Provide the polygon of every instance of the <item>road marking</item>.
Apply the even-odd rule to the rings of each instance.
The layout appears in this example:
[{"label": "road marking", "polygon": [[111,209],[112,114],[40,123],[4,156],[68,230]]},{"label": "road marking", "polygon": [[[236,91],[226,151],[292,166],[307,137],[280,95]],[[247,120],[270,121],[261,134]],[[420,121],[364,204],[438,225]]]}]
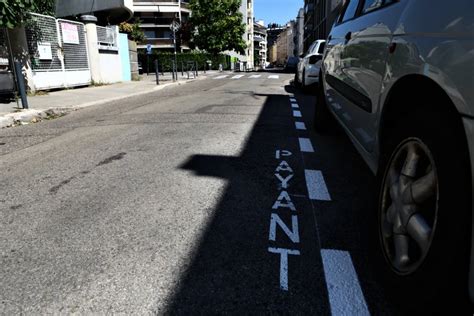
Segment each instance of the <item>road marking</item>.
[{"label": "road marking", "polygon": [[296,129],[301,130],[306,130],[306,127],[304,122],[295,122],[295,125]]},{"label": "road marking", "polygon": [[253,75],[249,76],[249,78],[256,79],[256,78],[260,78],[262,76],[260,75]]},{"label": "road marking", "polygon": [[232,79],[239,79],[245,76],[243,75],[236,75],[231,78]]},{"label": "road marking", "polygon": [[280,288],[285,291],[288,291],[288,255],[300,255],[300,251],[281,248],[277,248],[269,247],[268,249],[269,253],[280,254]]},{"label": "road marking", "polygon": [[359,283],[358,278],[349,253],[346,251],[322,249],[321,254],[329,297],[331,312],[332,315],[370,315]]},{"label": "road marking", "polygon": [[322,172],[318,170],[305,170],[305,176],[308,193],[311,200],[332,201],[326,185]]},{"label": "road marking", "polygon": [[223,79],[229,76],[227,75],[220,75],[222,76],[218,76],[214,78],[215,80],[218,79]]},{"label": "road marking", "polygon": [[293,102],[297,102],[297,101],[294,97],[290,97],[290,101]]},{"label": "road marking", "polygon": [[314,148],[313,147],[310,139],[308,138],[299,138],[299,143],[301,152],[314,152]]},{"label": "road marking", "polygon": [[271,75],[267,77],[269,78],[267,79],[279,79],[279,75]]},{"label": "road marking", "polygon": [[302,116],[301,112],[296,110],[293,111],[293,116],[296,117],[301,118]]},{"label": "road marking", "polygon": [[297,103],[293,103],[291,104],[292,108],[298,109],[299,107]]}]

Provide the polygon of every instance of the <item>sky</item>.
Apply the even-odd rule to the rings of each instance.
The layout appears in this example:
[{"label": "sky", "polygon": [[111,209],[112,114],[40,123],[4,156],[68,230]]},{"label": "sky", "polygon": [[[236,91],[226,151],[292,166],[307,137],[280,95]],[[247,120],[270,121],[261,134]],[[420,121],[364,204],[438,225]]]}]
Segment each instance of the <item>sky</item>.
[{"label": "sky", "polygon": [[304,0],[254,0],[254,12],[255,20],[264,20],[265,24],[273,23],[284,24],[292,19],[295,20],[298,13],[298,10],[304,6]]}]

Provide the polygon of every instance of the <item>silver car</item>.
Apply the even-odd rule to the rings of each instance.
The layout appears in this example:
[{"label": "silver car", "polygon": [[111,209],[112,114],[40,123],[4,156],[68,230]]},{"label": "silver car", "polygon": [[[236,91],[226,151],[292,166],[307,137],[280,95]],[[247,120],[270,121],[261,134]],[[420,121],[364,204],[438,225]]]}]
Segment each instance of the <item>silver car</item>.
[{"label": "silver car", "polygon": [[474,160],[474,0],[444,1],[440,0],[350,0],[345,3],[328,37],[320,77],[323,84],[318,88],[315,116],[315,129],[320,132],[327,132],[335,118],[350,138],[361,155],[378,179],[379,195],[374,198],[376,206],[372,215],[375,247],[373,262],[392,297],[402,306],[423,310],[427,306],[449,306],[454,309],[461,307],[456,302],[474,302],[473,200]]},{"label": "silver car", "polygon": [[297,67],[297,71],[295,75],[295,84],[301,86],[303,89],[311,85],[319,83],[319,75],[321,64],[323,54],[326,40],[316,40],[309,48],[307,52],[304,56],[302,55]]}]

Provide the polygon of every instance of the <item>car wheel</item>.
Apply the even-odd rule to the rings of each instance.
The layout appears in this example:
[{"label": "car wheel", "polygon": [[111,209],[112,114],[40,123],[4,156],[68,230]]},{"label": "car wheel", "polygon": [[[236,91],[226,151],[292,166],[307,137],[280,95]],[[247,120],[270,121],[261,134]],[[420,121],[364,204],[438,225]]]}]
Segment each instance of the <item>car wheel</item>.
[{"label": "car wheel", "polygon": [[[336,123],[335,119],[331,113],[327,106],[324,89],[321,83],[317,85],[316,101],[314,115],[314,120],[313,122],[314,130],[319,133],[326,133],[331,131],[335,129]],[[320,76],[321,79],[321,73]]]},{"label": "car wheel", "polygon": [[406,119],[403,125],[393,131],[386,141],[387,146],[383,154],[379,177],[379,200],[377,208],[377,232],[379,244],[378,269],[386,288],[398,306],[407,307],[407,311],[414,312],[426,311],[427,306],[435,308],[447,308],[451,310],[471,309],[467,297],[471,213],[471,197],[470,166],[467,152],[462,150],[465,146],[464,135],[448,124],[442,115],[438,118],[427,117],[426,112],[422,119]]}]

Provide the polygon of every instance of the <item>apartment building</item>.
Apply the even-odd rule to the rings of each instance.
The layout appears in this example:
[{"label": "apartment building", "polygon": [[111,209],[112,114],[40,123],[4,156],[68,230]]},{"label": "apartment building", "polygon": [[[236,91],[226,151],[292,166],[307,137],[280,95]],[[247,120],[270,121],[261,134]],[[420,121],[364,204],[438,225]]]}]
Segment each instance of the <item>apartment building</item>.
[{"label": "apartment building", "polygon": [[304,46],[304,9],[302,8],[298,11],[298,15],[296,19],[296,25],[295,46],[295,56],[300,56],[305,53]]},{"label": "apartment building", "polygon": [[305,15],[304,38],[304,48],[306,51],[314,41],[318,39],[326,39],[337,16],[343,0],[305,0],[305,4],[304,11]]},{"label": "apartment building", "polygon": [[[141,20],[141,25],[146,37],[146,41],[137,46],[138,48],[145,49],[149,43],[153,49],[163,51],[174,51],[173,33],[170,26],[174,20],[180,23],[186,23],[190,17],[191,11],[189,8],[189,0],[133,0],[134,18]],[[181,43],[181,51],[189,50],[188,43]]]},{"label": "apartment building", "polygon": [[248,71],[254,69],[254,0],[242,0],[240,10],[243,16],[243,22],[246,26],[245,31],[243,38],[247,46],[243,55],[234,51],[227,52],[228,55],[238,60],[239,62],[241,72],[245,67]]},{"label": "apartment building", "polygon": [[283,31],[279,34],[276,42],[277,50],[277,64],[284,65],[287,61],[289,57],[295,56],[295,39],[296,29],[295,25],[296,25],[295,21],[289,21]]},{"label": "apartment building", "polygon": [[267,29],[264,24],[262,20],[254,22],[254,67],[256,68],[265,69],[267,62]]}]

